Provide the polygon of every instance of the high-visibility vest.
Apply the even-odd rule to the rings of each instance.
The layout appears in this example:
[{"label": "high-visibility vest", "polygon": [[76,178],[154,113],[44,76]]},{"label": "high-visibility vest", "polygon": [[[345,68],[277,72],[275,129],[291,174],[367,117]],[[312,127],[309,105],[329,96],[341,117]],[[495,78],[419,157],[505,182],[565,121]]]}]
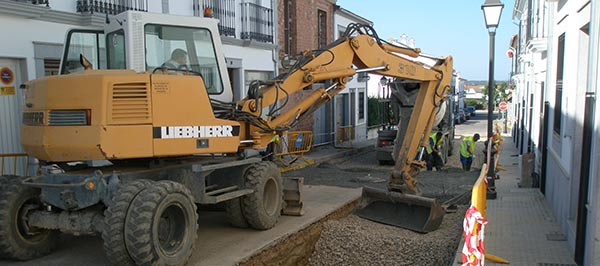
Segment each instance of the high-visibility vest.
[{"label": "high-visibility vest", "polygon": [[443,142],[443,138],[441,138],[438,140],[436,140],[436,134],[438,133],[432,133],[429,138],[429,145],[426,146],[426,148],[427,154],[431,154],[433,151],[433,146],[437,147],[438,146]]},{"label": "high-visibility vest", "polygon": [[460,153],[463,157],[468,158],[472,157],[473,153],[473,152],[475,149],[475,141],[474,141],[472,136],[467,136],[469,137],[465,137],[462,142],[460,148]]}]

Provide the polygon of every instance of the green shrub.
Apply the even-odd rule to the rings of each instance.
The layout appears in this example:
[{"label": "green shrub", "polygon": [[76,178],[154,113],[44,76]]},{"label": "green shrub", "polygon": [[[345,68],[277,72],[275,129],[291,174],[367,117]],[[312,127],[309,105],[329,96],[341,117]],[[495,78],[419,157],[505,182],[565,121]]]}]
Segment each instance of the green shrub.
[{"label": "green shrub", "polygon": [[368,100],[368,125],[369,127],[374,126],[381,125],[385,123],[382,112],[383,108],[383,103],[379,102],[377,98],[373,97],[369,97]]}]

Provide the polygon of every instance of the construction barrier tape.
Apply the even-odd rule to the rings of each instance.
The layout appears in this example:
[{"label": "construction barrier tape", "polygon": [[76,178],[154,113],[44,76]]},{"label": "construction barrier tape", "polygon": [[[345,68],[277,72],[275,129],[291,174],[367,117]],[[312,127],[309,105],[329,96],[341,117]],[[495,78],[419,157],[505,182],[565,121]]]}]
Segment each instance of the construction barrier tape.
[{"label": "construction barrier tape", "polygon": [[471,206],[466,212],[463,224],[463,232],[464,244],[462,252],[462,266],[483,266],[485,261],[484,252],[484,228],[488,221],[482,215],[475,206]]}]

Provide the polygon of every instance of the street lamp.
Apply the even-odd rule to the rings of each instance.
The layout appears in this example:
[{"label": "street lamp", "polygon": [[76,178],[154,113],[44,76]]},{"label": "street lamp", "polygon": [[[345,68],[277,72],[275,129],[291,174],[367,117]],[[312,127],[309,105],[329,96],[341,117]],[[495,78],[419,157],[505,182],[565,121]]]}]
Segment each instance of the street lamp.
[{"label": "street lamp", "polygon": [[[384,76],[382,76],[379,82],[381,86],[382,97],[379,98],[380,108],[382,116],[383,121],[381,122],[385,122],[386,125],[389,120],[388,105],[389,104],[387,88],[389,80]],[[392,125],[387,125],[390,126]]]},{"label": "street lamp", "polygon": [[[487,137],[489,141],[488,147],[492,148],[493,124],[493,109],[495,105],[494,100],[494,92],[495,88],[494,81],[494,61],[495,39],[495,35],[504,5],[498,0],[486,0],[480,8],[483,10],[485,22],[490,36],[489,47],[489,65],[488,88],[488,114]],[[488,171],[487,175],[490,192],[488,190],[489,198],[496,198],[495,185],[495,173],[493,157],[488,166]]]},{"label": "street lamp", "polygon": [[382,76],[379,82],[382,88],[382,94],[383,98],[387,98],[387,93],[388,95],[386,88],[387,90],[388,80],[385,76]]}]

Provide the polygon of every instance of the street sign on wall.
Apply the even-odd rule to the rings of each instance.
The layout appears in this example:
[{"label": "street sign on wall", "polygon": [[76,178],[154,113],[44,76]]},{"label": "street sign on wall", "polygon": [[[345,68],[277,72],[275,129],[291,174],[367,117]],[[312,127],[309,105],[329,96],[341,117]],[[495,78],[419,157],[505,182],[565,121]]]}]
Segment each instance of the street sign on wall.
[{"label": "street sign on wall", "polygon": [[501,101],[503,102],[500,102],[499,107],[500,110],[502,111],[506,111],[508,106],[506,102],[505,101]]}]

